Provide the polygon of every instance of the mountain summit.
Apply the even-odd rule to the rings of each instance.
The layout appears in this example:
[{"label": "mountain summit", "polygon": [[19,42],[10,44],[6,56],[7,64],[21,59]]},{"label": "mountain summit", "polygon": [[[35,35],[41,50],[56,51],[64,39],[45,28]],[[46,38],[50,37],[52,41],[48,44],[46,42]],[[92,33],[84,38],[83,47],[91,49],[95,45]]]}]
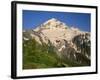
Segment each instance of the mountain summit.
[{"label": "mountain summit", "polygon": [[48,27],[63,27],[63,28],[67,27],[64,23],[54,18],[52,18],[50,19],[43,24],[44,25]]},{"label": "mountain summit", "polygon": [[88,32],[82,31],[77,28],[71,27],[71,28],[69,27],[64,23],[54,18],[52,18],[42,24],[38,27],[35,29],[31,30],[27,30],[23,32],[23,40],[26,41],[30,41],[28,40],[32,39],[36,40],[36,42],[42,45],[45,44],[49,46],[52,46],[59,58],[65,61],[70,61],[74,63],[72,64],[85,65],[90,65],[90,54],[91,56],[90,51],[91,50],[90,47],[91,42],[90,39],[90,32]]},{"label": "mountain summit", "polygon": [[68,26],[64,23],[54,18],[52,18],[48,20],[35,29],[36,30],[41,29],[39,28],[44,29],[50,29],[63,28],[67,28]]}]

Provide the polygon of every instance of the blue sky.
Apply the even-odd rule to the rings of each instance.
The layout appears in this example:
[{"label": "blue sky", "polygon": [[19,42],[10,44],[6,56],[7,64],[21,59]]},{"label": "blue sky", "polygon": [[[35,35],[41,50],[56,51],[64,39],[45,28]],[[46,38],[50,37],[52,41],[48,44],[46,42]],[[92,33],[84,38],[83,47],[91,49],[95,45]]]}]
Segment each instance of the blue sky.
[{"label": "blue sky", "polygon": [[83,31],[89,31],[90,33],[90,29],[91,25],[90,26],[91,22],[90,24],[91,16],[91,15],[87,13],[76,13],[62,12],[58,12],[44,11],[39,11],[27,10],[23,10],[23,21],[22,19],[23,23],[23,29],[31,29],[35,28],[46,21],[52,18],[55,18],[62,22],[63,22],[69,26],[71,27],[72,26],[76,27]]}]

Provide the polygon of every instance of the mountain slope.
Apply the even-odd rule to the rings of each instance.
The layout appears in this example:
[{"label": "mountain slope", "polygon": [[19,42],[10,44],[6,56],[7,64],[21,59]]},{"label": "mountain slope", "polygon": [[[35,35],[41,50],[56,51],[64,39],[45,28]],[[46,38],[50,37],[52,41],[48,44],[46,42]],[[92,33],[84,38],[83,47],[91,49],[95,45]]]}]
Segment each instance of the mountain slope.
[{"label": "mountain slope", "polygon": [[[71,27],[71,28],[66,25],[65,23],[61,22],[54,18],[51,19],[45,22],[39,26],[35,29],[29,30],[25,30],[23,33],[23,41],[26,42],[24,41],[34,40],[38,43],[37,44],[41,45],[43,47],[44,43],[46,45],[47,49],[46,48],[47,52],[49,48],[51,49],[51,53],[53,53],[57,55],[58,59],[62,60],[64,63],[70,66],[89,66],[90,64],[91,58],[90,49],[91,51],[90,46],[91,48],[90,33],[88,32],[82,31],[77,28]],[[52,49],[50,48],[51,46],[52,48]],[[45,54],[44,52],[43,56]],[[42,54],[42,51],[41,52]]]}]

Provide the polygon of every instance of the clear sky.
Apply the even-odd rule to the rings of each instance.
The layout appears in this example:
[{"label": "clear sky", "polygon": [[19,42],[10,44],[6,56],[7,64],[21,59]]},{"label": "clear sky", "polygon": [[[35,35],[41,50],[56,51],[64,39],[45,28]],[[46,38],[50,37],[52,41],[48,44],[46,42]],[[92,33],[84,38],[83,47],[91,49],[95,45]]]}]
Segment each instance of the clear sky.
[{"label": "clear sky", "polygon": [[70,27],[72,27],[73,26],[78,28],[83,31],[89,31],[90,33],[90,29],[91,25],[90,26],[91,22],[90,24],[91,16],[91,15],[87,13],[76,13],[62,12],[58,12],[44,11],[39,11],[27,10],[23,10],[23,29],[34,29],[35,28],[46,21],[52,18],[55,18],[62,22],[63,22],[69,26]]}]

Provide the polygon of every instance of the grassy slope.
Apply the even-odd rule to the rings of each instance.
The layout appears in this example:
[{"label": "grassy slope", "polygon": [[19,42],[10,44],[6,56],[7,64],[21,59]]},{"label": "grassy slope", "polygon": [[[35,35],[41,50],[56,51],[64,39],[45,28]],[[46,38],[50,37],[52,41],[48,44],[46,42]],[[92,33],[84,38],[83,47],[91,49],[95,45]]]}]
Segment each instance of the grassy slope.
[{"label": "grassy slope", "polygon": [[49,45],[49,46],[45,44],[41,45],[39,44],[33,39],[34,40],[24,41],[23,44],[23,69],[29,69],[38,68],[42,68],[57,67],[62,67],[63,66],[61,60],[58,59],[56,54],[53,49],[52,46]]}]

